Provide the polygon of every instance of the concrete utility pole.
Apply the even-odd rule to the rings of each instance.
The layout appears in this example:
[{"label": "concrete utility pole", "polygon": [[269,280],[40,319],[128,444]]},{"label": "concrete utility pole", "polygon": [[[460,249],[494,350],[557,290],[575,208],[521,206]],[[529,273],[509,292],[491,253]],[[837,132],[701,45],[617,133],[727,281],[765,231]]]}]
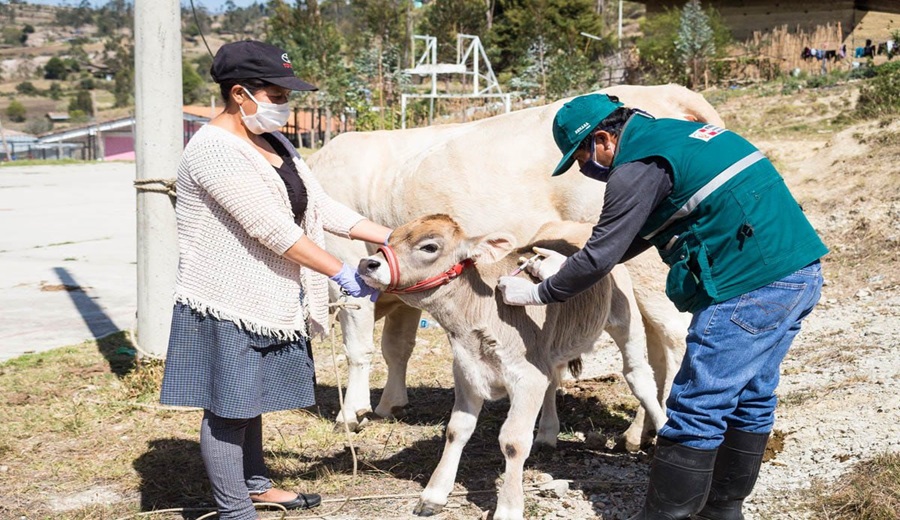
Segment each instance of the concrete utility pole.
[{"label": "concrete utility pole", "polygon": [[[180,0],[137,0],[135,4],[135,67],[136,133],[135,140],[137,179],[174,178],[183,148],[183,134],[180,11]],[[163,358],[167,350],[177,262],[177,242],[174,207],[168,195],[140,190],[137,194],[137,327],[135,332],[136,344],[145,354]]]}]

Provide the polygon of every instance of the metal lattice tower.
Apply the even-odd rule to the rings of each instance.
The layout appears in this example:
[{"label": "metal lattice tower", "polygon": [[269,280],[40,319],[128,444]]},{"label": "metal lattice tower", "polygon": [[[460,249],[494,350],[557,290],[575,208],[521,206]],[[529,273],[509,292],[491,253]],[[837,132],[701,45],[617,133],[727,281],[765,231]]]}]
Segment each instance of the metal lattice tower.
[{"label": "metal lattice tower", "polygon": [[[457,42],[456,63],[437,63],[437,37],[425,35],[414,35],[414,46],[416,41],[423,41],[425,46],[414,67],[403,72],[424,76],[431,76],[431,91],[427,94],[401,94],[401,107],[402,113],[401,128],[406,128],[407,99],[430,99],[429,119],[433,119],[434,99],[493,98],[503,99],[506,113],[510,112],[510,94],[502,92],[479,37],[474,35],[457,34]],[[437,89],[437,74],[454,74],[472,77],[472,93],[439,93]]]}]

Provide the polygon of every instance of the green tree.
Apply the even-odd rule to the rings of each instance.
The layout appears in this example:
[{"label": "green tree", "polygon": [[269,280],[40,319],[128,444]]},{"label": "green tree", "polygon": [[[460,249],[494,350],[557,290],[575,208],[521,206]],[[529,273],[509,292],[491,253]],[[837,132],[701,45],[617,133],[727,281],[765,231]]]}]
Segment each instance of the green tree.
[{"label": "green tree", "polygon": [[81,0],[78,6],[73,8],[69,7],[60,7],[55,12],[55,19],[57,25],[74,27],[76,29],[85,25],[92,23],[94,13],[89,0]]},{"label": "green tree", "polygon": [[[647,17],[641,24],[642,37],[636,43],[640,59],[637,71],[643,83],[661,83],[672,82],[687,84],[691,81],[687,69],[679,56],[676,44],[681,26],[681,9],[667,9],[662,13]],[[706,9],[704,12],[708,18],[709,26],[712,30],[713,36],[712,40],[715,50],[712,57],[723,57],[732,41],[731,32],[714,9]],[[714,78],[718,75],[718,69],[711,66]]]},{"label": "green tree", "polygon": [[343,39],[334,22],[323,16],[317,0],[298,1],[293,9],[282,0],[270,0],[269,6],[271,13],[268,22],[268,32],[270,42],[283,48],[288,52],[296,74],[300,77],[318,87],[319,91],[311,94],[310,101],[317,107],[323,104],[336,112],[342,111],[346,104],[346,94],[350,81],[350,71],[342,56]]},{"label": "green tree", "polygon": [[6,110],[6,114],[9,119],[14,122],[25,122],[27,113],[25,106],[17,100],[13,99],[8,106]]},{"label": "green tree", "polygon": [[104,44],[105,66],[112,72],[114,80],[113,92],[115,101],[114,107],[125,107],[131,105],[134,88],[134,55],[133,42],[124,36],[108,38]]},{"label": "green tree", "polygon": [[487,18],[484,13],[485,7],[485,0],[446,0],[428,4],[421,27],[423,33],[436,37],[439,45],[438,52],[439,62],[454,62],[455,58],[457,35],[461,33],[484,36],[487,32]]},{"label": "green tree", "polygon": [[384,48],[395,47],[401,49],[404,53],[408,52],[410,35],[408,29],[409,16],[412,2],[408,0],[351,0],[351,11],[358,34],[373,37],[373,43]]},{"label": "green tree", "polygon": [[44,78],[54,80],[65,80],[68,72],[65,62],[58,57],[54,56],[44,65]]},{"label": "green tree", "polygon": [[197,37],[202,33],[209,34],[212,21],[212,18],[206,8],[202,5],[195,5],[193,9],[189,6],[182,8],[182,29],[184,33],[191,37]]},{"label": "green tree", "polygon": [[[495,22],[495,29],[490,37],[496,70],[507,70],[518,76],[526,71],[540,71],[541,94],[555,97],[563,93],[583,92],[597,84],[603,69],[600,58],[612,48],[612,38],[604,34],[603,20],[597,12],[594,0],[544,0],[537,2],[525,0],[507,0],[500,2],[501,9]],[[582,32],[602,37],[601,42],[595,42],[583,36]],[[550,65],[555,61],[565,68]],[[526,77],[524,82],[534,81],[534,77],[530,80]],[[548,76],[551,72],[555,75],[552,79]]]},{"label": "green tree", "polygon": [[374,46],[365,48],[355,56],[353,64],[353,74],[346,96],[346,103],[356,118],[356,128],[360,130],[392,129],[399,127],[401,114],[394,108],[401,92],[409,84],[409,77],[402,72],[400,49],[394,45],[382,50]]},{"label": "green tree", "polygon": [[542,96],[546,91],[547,62],[546,55],[547,49],[543,39],[539,37],[530,47],[523,59],[519,74],[512,77],[509,83],[510,87],[525,97],[533,97]]},{"label": "green tree", "polygon": [[687,68],[690,81],[689,86],[695,87],[699,85],[703,73],[706,69],[707,60],[715,55],[716,51],[713,30],[710,24],[709,16],[704,12],[698,0],[691,0],[683,8],[681,13],[679,27],[675,43],[676,51],[681,63]]},{"label": "green tree", "polygon": [[84,66],[88,65],[92,61],[83,47],[84,42],[80,40],[71,40],[67,56],[64,60],[69,70],[77,72]]},{"label": "green tree", "polygon": [[211,82],[212,80],[210,73],[213,57],[207,53],[203,53],[196,57],[193,61],[196,71],[204,82]]},{"label": "green tree", "polygon": [[205,97],[206,93],[203,80],[194,68],[187,62],[183,62],[182,67],[182,84],[183,102],[186,104],[193,104],[201,100]]},{"label": "green tree", "polygon": [[237,6],[232,0],[228,0],[224,6],[224,14],[221,27],[222,31],[237,34],[244,34],[248,29],[251,26],[261,19],[265,11],[265,8],[256,3],[243,8]]},{"label": "green tree", "polygon": [[131,2],[126,0],[110,0],[95,12],[94,21],[100,36],[113,36],[121,34],[124,29],[130,29],[133,25],[133,6]]},{"label": "green tree", "polygon": [[93,114],[93,104],[90,92],[83,90],[79,90],[74,97],[71,98],[68,108],[68,111],[71,117],[76,117],[72,114],[79,112],[82,114],[87,115]]}]

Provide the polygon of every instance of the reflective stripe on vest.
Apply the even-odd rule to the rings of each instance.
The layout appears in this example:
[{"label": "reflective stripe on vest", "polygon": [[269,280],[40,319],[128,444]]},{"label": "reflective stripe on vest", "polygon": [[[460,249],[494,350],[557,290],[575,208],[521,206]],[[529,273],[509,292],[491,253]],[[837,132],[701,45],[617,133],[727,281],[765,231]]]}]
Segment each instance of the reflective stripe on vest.
[{"label": "reflective stripe on vest", "polygon": [[728,181],[757,162],[765,158],[765,155],[760,151],[755,151],[730,166],[718,174],[691,196],[689,200],[659,227],[647,235],[643,236],[644,240],[649,240],[665,229],[675,221],[685,217],[691,213],[701,203],[710,195]]}]

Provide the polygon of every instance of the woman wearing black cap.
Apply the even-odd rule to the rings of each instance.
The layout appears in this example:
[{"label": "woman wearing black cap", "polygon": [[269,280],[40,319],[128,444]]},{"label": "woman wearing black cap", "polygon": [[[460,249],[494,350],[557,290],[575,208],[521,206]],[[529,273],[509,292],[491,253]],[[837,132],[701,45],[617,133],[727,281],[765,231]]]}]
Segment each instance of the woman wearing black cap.
[{"label": "woman wearing black cap", "polygon": [[377,292],[364,284],[352,268],[324,250],[324,232],[380,244],[385,242],[391,230],[372,222],[329,197],[279,129],[286,123],[290,112],[288,97],[293,90],[308,91],[317,89],[295,77],[287,53],[281,49],[258,41],[242,41],[223,45],[214,58],[211,75],[220,86],[225,110],[197,133],[185,147],[177,178],[178,198],[176,208],[180,253],[171,333],[161,397],[164,404],[204,408],[199,445],[222,520],[257,520],[253,502],[276,502],[290,509],[317,507],[321,500],[318,494],[298,494],[274,488],[267,475],[262,448],[261,413],[307,407],[314,404],[314,368],[309,338],[327,330],[328,277],[351,296],[377,298]]}]

